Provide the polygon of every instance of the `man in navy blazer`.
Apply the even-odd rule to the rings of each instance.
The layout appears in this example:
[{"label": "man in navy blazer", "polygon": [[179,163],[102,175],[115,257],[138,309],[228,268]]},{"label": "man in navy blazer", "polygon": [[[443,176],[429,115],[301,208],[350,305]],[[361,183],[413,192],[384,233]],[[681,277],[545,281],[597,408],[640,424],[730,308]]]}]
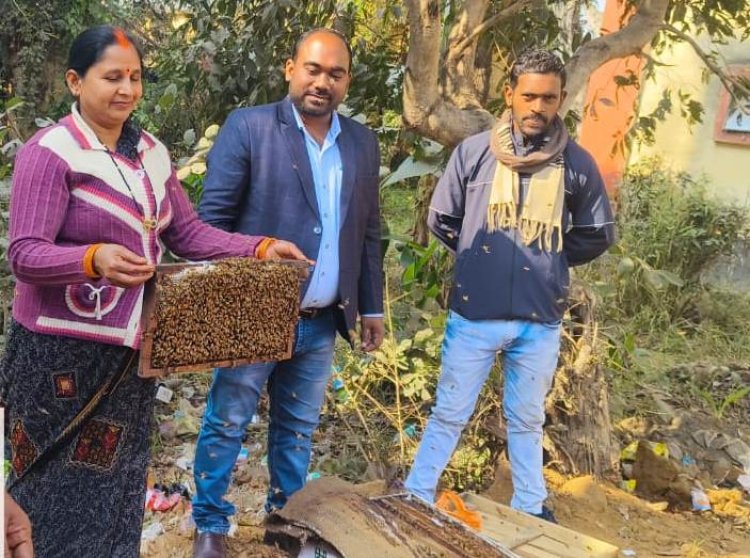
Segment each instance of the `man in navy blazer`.
[{"label": "man in navy blazer", "polygon": [[316,29],[301,36],[284,68],[289,87],[288,97],[278,103],[234,110],[225,122],[208,157],[208,169],[199,210],[202,220],[225,230],[262,235],[294,242],[316,264],[304,287],[293,356],[286,361],[215,370],[196,451],[193,514],[198,532],[194,546],[194,557],[225,556],[224,539],[234,507],[224,499],[245,430],[255,412],[258,397],[266,381],[270,401],[268,451],[270,482],[266,512],[282,507],[290,495],[304,486],[311,454],[311,437],[317,424],[331,370],[336,329],[353,344],[358,315],[361,320],[361,348],[369,352],[379,346],[383,337],[383,298],[378,181],[380,159],[378,142],[372,130],[335,112],[347,91],[351,76],[351,49],[343,36],[329,29]]}]

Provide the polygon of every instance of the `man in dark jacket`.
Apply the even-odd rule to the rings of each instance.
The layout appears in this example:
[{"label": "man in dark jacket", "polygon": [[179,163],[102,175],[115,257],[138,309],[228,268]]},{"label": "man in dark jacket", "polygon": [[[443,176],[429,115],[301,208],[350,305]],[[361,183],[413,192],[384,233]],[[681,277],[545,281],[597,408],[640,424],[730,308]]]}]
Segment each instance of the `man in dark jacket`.
[{"label": "man in dark jacket", "polygon": [[565,96],[565,70],[560,60],[548,51],[534,50],[521,54],[514,66],[504,95],[508,108],[492,130],[467,138],[455,150],[431,200],[428,225],[437,238],[456,254],[455,274],[442,353],[442,370],[435,403],[405,488],[432,503],[438,481],[453,452],[498,352],[503,354],[504,384],[503,406],[508,426],[508,446],[514,490],[512,507],[548,519],[555,519],[543,504],[547,494],[542,473],[542,432],[545,397],[549,390],[558,360],[561,322],[569,290],[569,267],[586,263],[603,253],[614,240],[613,218],[601,176],[591,156],[570,138],[557,113]]},{"label": "man in dark jacket", "polygon": [[351,78],[351,52],[345,38],[333,30],[317,29],[302,35],[284,69],[290,90],[287,98],[277,103],[232,111],[208,156],[208,170],[199,211],[202,220],[224,229],[293,241],[315,264],[303,292],[293,352],[291,359],[215,371],[196,451],[193,514],[198,530],[193,553],[198,558],[217,558],[226,554],[224,539],[235,507],[224,499],[247,425],[255,412],[259,395],[266,384],[269,398],[268,462],[270,481],[266,510],[278,509],[305,483],[311,452],[311,437],[316,427],[331,371],[336,330],[351,341],[359,317],[363,350],[377,349],[383,338],[382,264],[380,254],[379,199],[378,192],[379,148],[374,132],[335,111],[345,95]]}]

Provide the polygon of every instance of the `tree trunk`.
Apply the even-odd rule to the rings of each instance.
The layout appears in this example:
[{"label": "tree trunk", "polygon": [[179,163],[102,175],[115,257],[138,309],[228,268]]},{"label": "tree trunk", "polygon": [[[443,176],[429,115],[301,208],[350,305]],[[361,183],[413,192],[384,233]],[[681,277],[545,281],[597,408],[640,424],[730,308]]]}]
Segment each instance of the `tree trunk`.
[{"label": "tree trunk", "polygon": [[600,348],[596,323],[593,318],[593,300],[584,284],[573,282],[570,295],[572,326],[564,328],[561,350],[561,365],[556,375],[554,385],[547,399],[546,406],[548,425],[545,430],[545,449],[561,473],[574,475],[591,474],[600,477],[617,469],[617,451],[614,443],[609,412],[607,384],[603,367],[597,358]]},{"label": "tree trunk", "polygon": [[433,193],[438,181],[437,177],[431,174],[423,176],[419,179],[415,203],[415,224],[412,233],[412,237],[415,242],[423,246],[427,246],[430,234],[427,225],[427,218],[429,210],[429,204]]}]

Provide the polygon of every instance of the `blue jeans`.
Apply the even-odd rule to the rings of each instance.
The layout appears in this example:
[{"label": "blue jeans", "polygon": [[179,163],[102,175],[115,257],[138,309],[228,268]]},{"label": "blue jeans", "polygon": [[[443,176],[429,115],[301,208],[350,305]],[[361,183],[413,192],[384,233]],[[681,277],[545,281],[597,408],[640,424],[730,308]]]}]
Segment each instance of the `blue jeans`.
[{"label": "blue jeans", "polygon": [[230,369],[215,369],[196,450],[194,469],[196,493],[193,499],[193,517],[199,531],[226,534],[230,527],[228,516],[235,514],[235,507],[224,499],[230,482],[232,470],[241,448],[242,438],[255,412],[261,391],[266,381],[270,402],[268,443],[269,491],[265,508],[269,511],[283,507],[287,499],[305,484],[310,459],[312,435],[319,422],[319,416],[331,371],[335,339],[334,312],[327,312],[313,319],[300,319],[297,326],[293,355],[289,360],[251,365]]},{"label": "blue jeans", "polygon": [[560,338],[560,323],[548,324],[518,320],[468,320],[451,310],[448,320],[442,350],[442,369],[437,388],[436,400],[411,470],[405,483],[406,489],[429,502],[433,502],[438,481],[456,447],[462,431],[472,414],[481,389],[487,379],[497,352],[503,355],[504,384],[503,409],[507,420],[508,446],[514,491],[511,506],[527,513],[540,513],[547,495],[543,475],[542,427],[544,422],[544,402],[551,385],[558,359]]}]

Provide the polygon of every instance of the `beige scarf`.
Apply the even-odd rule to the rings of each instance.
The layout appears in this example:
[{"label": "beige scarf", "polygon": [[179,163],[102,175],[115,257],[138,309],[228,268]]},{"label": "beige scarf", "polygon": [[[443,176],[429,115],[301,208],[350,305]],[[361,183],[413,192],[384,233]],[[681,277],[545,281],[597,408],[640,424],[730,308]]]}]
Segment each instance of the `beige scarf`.
[{"label": "beige scarf", "polygon": [[[556,116],[548,132],[549,139],[541,149],[524,156],[517,156],[513,149],[511,112],[506,109],[491,132],[490,147],[498,162],[494,176],[487,210],[488,230],[492,232],[502,229],[518,229],[525,245],[529,246],[537,241],[541,250],[552,251],[553,238],[557,239],[553,250],[561,252],[563,243],[562,226],[562,215],[564,203],[564,166],[563,153],[568,141],[568,133],[560,118]],[[519,172],[532,174],[528,191],[519,217],[517,209],[519,202]]]}]

